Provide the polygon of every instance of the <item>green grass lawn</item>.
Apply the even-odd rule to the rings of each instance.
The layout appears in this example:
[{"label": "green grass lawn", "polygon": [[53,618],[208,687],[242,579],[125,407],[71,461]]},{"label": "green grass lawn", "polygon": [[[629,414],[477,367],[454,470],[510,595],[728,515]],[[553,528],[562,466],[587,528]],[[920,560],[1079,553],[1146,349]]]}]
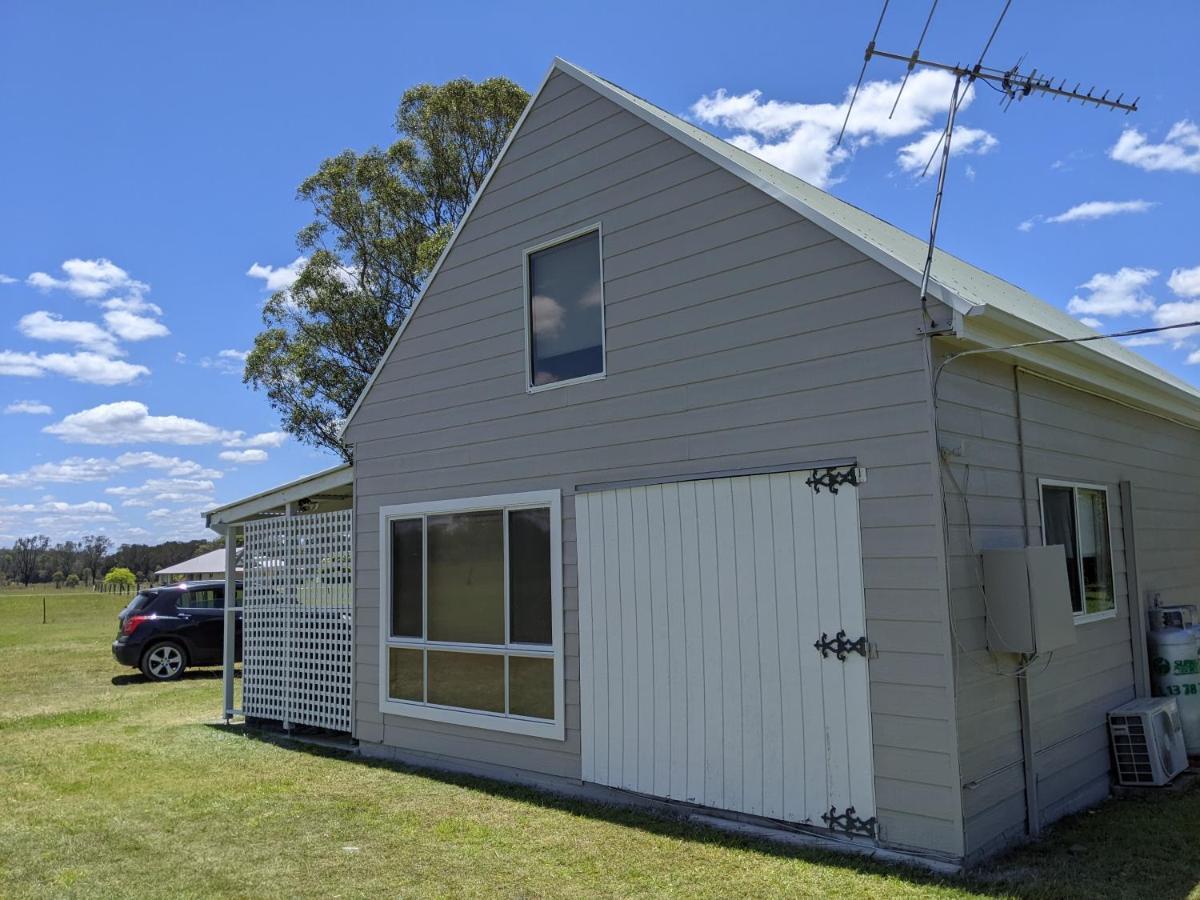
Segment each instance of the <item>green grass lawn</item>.
[{"label": "green grass lawn", "polygon": [[841,856],[787,851],[644,815],[563,801],[488,782],[416,772],[266,740],[216,724],[221,687],[216,671],[195,673],[174,684],[151,684],[113,662],[107,650],[124,597],[47,591],[48,624],[41,625],[41,591],[0,595],[0,874],[0,897],[363,896],[655,896],[1024,897],[1099,896],[1185,897],[1200,880],[1200,793],[1122,801],[1058,826],[1042,844],[1017,852],[983,874],[952,880]]}]

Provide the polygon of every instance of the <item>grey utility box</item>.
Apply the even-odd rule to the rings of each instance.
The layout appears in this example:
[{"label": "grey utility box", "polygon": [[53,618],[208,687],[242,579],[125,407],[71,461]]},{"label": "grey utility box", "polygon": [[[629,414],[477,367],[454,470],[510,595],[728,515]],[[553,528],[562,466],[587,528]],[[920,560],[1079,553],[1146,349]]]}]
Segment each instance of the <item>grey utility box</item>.
[{"label": "grey utility box", "polygon": [[987,550],[983,552],[984,585],[986,593],[987,638],[989,651],[1028,654],[1044,653],[1076,643],[1076,636],[1064,548],[1061,544],[1008,549]]}]

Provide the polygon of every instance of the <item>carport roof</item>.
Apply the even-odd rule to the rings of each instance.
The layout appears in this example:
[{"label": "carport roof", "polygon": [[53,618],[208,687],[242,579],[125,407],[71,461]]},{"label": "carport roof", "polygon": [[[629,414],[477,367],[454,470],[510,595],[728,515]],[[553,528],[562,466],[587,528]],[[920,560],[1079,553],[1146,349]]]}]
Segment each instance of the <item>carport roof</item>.
[{"label": "carport roof", "polygon": [[[342,464],[232,502],[205,512],[205,523],[208,528],[221,532],[230,525],[265,516],[282,514],[289,503],[311,500],[342,498],[352,496],[353,470],[351,464]],[[224,570],[223,562],[219,569]]]}]

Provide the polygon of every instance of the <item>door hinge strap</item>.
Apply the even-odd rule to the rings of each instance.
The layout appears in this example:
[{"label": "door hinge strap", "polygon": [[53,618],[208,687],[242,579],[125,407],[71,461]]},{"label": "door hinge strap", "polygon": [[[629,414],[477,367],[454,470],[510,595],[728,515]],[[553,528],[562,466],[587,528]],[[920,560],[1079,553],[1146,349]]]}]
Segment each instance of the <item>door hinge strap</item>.
[{"label": "door hinge strap", "polygon": [[822,657],[827,657],[831,651],[840,661],[845,661],[849,653],[854,652],[867,658],[869,651],[868,642],[865,635],[853,641],[849,640],[844,630],[840,630],[831,640],[824,631],[819,639],[812,645],[821,652]]},{"label": "door hinge strap", "polygon": [[844,813],[838,814],[836,806],[831,806],[828,813],[822,814],[821,819],[831,831],[840,831],[847,834],[861,835],[873,838],[877,837],[878,823],[877,818],[873,816],[865,820],[857,817],[855,808],[852,806],[845,809]]},{"label": "door hinge strap", "polygon": [[811,487],[815,493],[819,493],[822,486],[826,487],[831,494],[837,494],[839,485],[848,484],[856,487],[859,483],[859,469],[855,466],[836,468],[828,467],[823,470],[813,469],[805,483]]}]

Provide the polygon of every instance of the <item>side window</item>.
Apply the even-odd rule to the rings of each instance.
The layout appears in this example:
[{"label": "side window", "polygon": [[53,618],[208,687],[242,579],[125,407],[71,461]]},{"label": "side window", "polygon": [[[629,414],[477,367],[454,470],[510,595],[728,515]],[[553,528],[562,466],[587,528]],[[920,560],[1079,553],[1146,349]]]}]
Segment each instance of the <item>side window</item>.
[{"label": "side window", "polygon": [[223,589],[199,589],[186,591],[186,595],[180,598],[177,605],[181,608],[192,609],[223,609]]},{"label": "side window", "polygon": [[1044,545],[1064,545],[1073,608],[1077,621],[1114,615],[1116,603],[1111,548],[1109,536],[1110,524],[1107,489],[1102,486],[1042,482],[1041,491]]}]

